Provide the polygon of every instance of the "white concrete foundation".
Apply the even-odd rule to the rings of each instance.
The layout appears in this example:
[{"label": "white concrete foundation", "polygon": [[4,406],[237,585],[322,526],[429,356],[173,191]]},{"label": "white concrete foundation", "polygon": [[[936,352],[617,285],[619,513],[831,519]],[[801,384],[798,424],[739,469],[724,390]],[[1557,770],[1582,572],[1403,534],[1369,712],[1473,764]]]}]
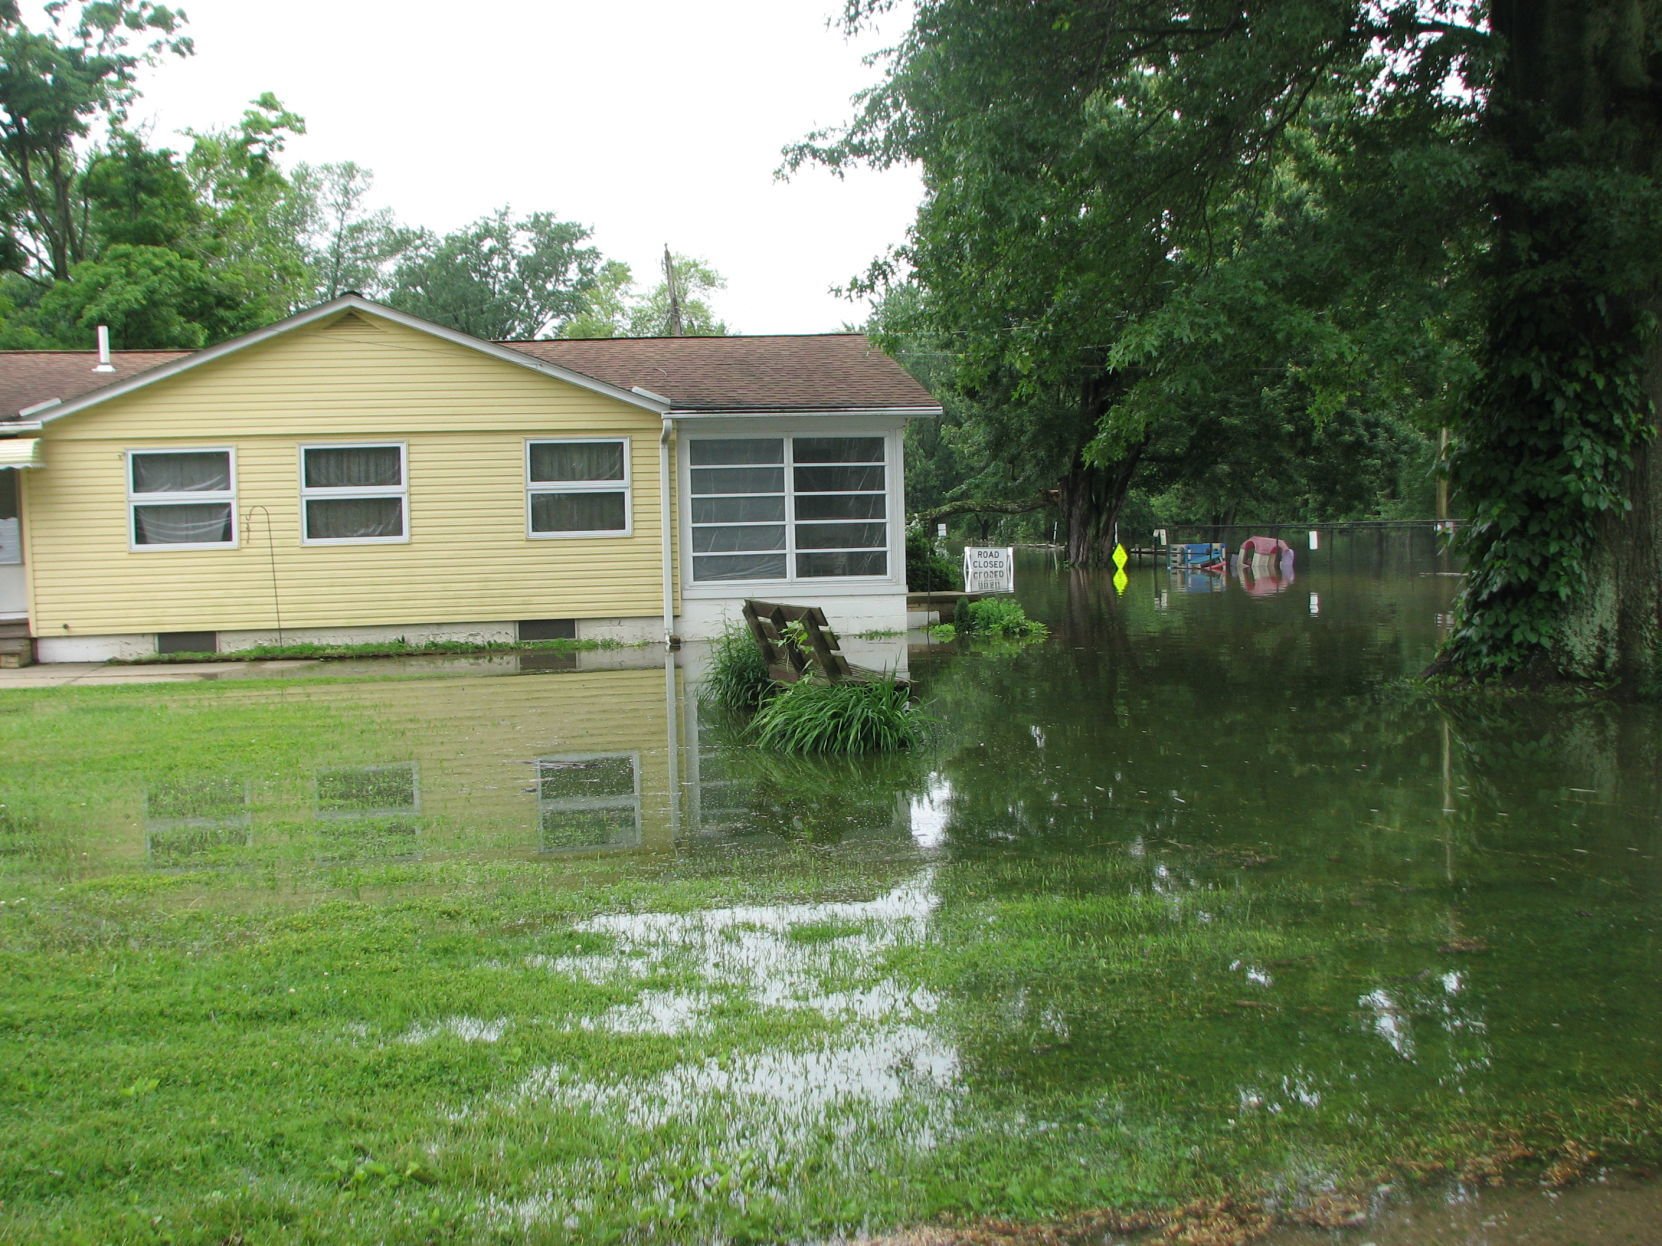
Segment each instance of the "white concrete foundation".
[{"label": "white concrete foundation", "polygon": [[[218,631],[217,652],[230,653],[261,646],[285,644],[354,645],[401,641],[414,645],[434,640],[480,645],[517,643],[517,624],[512,621],[487,622],[431,623],[284,629],[280,635],[275,629]],[[36,639],[36,656],[39,663],[96,662],[144,657],[157,653],[157,636],[153,633],[41,637]],[[609,641],[624,645],[662,644],[664,627],[660,616],[640,618],[577,619],[576,630],[578,640]]]},{"label": "white concrete foundation", "polygon": [[[903,633],[908,629],[905,591],[876,594],[827,594],[813,591],[787,590],[776,594],[756,593],[761,599],[820,607],[831,627],[844,642],[862,633]],[[708,640],[719,636],[730,626],[741,626],[744,595],[730,598],[684,598],[676,632],[685,640]]]}]

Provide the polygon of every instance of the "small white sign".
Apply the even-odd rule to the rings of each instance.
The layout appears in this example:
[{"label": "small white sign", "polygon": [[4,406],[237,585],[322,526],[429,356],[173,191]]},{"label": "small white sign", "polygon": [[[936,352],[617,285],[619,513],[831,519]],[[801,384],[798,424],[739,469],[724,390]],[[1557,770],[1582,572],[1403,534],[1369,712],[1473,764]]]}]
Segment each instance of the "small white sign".
[{"label": "small white sign", "polygon": [[971,593],[1014,593],[1014,564],[1012,548],[968,547],[964,548],[964,571],[965,591]]}]

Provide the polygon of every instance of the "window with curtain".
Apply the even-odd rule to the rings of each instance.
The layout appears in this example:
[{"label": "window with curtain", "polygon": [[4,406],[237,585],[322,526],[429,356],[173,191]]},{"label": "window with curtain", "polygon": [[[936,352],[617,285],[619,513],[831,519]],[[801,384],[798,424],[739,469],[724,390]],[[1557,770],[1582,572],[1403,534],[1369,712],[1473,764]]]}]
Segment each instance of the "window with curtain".
[{"label": "window with curtain", "polygon": [[128,451],[128,494],[131,548],[222,548],[236,545],[236,513],[233,452],[228,449]]},{"label": "window with curtain", "polygon": [[630,534],[631,527],[629,439],[528,441],[526,449],[528,535],[532,537],[562,537]]},{"label": "window with curtain", "polygon": [[381,444],[310,446],[300,448],[304,544],[399,542],[408,540],[406,457],[403,443]]},{"label": "window with curtain", "polygon": [[886,444],[883,437],[796,437],[695,438],[689,441],[692,579],[700,583],[757,580],[803,580],[886,575],[889,567]]}]

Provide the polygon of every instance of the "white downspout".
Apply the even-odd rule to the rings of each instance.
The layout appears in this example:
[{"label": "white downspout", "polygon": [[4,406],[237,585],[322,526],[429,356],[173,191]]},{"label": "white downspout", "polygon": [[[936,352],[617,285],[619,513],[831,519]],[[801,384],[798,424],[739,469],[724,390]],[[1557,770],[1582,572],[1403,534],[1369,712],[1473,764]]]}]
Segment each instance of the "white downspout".
[{"label": "white downspout", "polygon": [[679,646],[674,631],[673,574],[672,555],[672,528],[678,525],[678,505],[672,507],[670,485],[669,446],[673,428],[673,416],[663,413],[659,464],[662,585],[664,641],[668,650]]}]

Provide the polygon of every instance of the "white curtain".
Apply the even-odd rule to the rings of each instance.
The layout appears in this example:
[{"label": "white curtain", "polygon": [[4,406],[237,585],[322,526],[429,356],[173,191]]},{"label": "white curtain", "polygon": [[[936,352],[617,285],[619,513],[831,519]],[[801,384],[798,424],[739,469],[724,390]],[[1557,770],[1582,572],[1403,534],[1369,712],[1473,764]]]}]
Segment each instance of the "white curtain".
[{"label": "white curtain", "polygon": [[403,485],[400,448],[396,446],[369,446],[371,447],[309,448],[305,451],[305,487],[310,488],[332,488],[399,487]]},{"label": "white curtain", "polygon": [[168,493],[226,491],[230,489],[230,456],[226,451],[198,452],[136,453],[131,458],[133,493]]}]

